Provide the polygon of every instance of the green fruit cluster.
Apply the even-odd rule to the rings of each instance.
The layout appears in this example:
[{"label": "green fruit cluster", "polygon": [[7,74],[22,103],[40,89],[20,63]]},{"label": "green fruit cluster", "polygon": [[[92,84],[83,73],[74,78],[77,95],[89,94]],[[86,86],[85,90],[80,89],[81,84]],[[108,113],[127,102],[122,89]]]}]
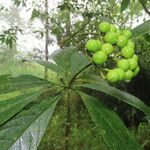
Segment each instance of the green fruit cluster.
[{"label": "green fruit cluster", "polygon": [[99,25],[99,30],[101,34],[100,40],[96,39],[89,39],[86,44],[86,48],[92,55],[92,59],[95,64],[101,65],[105,64],[106,67],[107,61],[108,59],[112,59],[116,61],[116,66],[110,69],[106,68],[107,70],[107,74],[105,74],[106,79],[110,82],[116,82],[126,80],[124,81],[129,81],[139,73],[140,69],[138,65],[138,57],[135,53],[135,45],[131,38],[132,38],[132,33],[130,30],[126,29],[122,30],[123,29],[119,29],[114,25],[107,22],[101,22]]}]

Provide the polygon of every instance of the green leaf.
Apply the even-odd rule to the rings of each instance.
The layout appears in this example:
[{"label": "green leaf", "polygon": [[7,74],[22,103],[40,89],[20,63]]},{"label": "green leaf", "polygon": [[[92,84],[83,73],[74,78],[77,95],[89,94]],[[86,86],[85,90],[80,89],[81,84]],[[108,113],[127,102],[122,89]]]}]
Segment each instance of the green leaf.
[{"label": "green leaf", "polygon": [[20,95],[22,96],[17,96],[17,97],[5,100],[2,101],[1,99],[0,103],[0,125],[9,119],[18,112],[25,106],[36,99],[42,92],[33,92],[35,93]]},{"label": "green leaf", "polygon": [[26,149],[27,150],[36,150],[44,133],[48,123],[51,117],[55,107],[60,98],[60,94],[59,96],[51,97],[45,100],[43,100],[38,104],[35,105],[28,109],[24,110],[23,110],[20,112],[14,117],[9,121],[0,127],[0,144],[1,150],[12,150],[17,149],[22,150]]},{"label": "green leaf", "polygon": [[79,52],[78,51],[75,47],[69,47],[62,49],[58,50],[51,55],[51,60],[52,58],[53,62],[50,62],[38,60],[30,60],[36,62],[46,67],[55,72],[63,78],[65,78],[67,81],[73,76],[80,70],[84,67],[90,62],[89,58],[85,55]]},{"label": "green leaf", "polygon": [[133,106],[142,111],[147,115],[150,116],[150,107],[145,104],[138,98],[128,93],[118,89],[107,84],[103,83],[87,83],[83,84],[79,85],[79,86],[95,90],[102,92],[103,92],[116,98],[121,101],[122,101],[128,104]]},{"label": "green leaf", "polygon": [[121,5],[121,12],[123,12],[128,6],[130,2],[130,0],[122,0]]},{"label": "green leaf", "polygon": [[140,150],[142,149],[135,139],[129,132],[121,120],[116,113],[110,110],[106,107],[97,99],[91,96],[84,94],[85,93],[80,93],[81,96],[86,106],[89,113],[89,114],[100,132],[102,135],[105,142],[109,148],[111,150],[122,150],[120,149],[127,150]]},{"label": "green leaf", "polygon": [[13,77],[10,75],[1,75],[0,78],[0,94],[6,93],[19,90],[22,89],[30,88],[35,87],[39,87],[50,86],[54,85],[52,83],[46,80],[39,78],[36,77],[31,75],[20,75],[22,76]]},{"label": "green leaf", "polygon": [[140,35],[138,34],[144,35],[142,34],[150,33],[150,20],[148,20],[146,21],[133,29],[132,30],[133,34],[136,35]]}]

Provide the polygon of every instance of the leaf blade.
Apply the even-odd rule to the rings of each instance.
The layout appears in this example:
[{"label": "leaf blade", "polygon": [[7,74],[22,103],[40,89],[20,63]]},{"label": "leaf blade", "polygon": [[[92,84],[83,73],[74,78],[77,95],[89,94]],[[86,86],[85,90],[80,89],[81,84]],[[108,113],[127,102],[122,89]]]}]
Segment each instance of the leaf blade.
[{"label": "leaf blade", "polygon": [[146,21],[133,29],[132,30],[133,35],[141,35],[139,34],[143,35],[149,33],[150,33],[150,20],[148,20]]},{"label": "leaf blade", "polygon": [[36,99],[42,92],[38,92],[40,91],[29,94],[25,94],[20,96],[17,96],[17,97],[2,101],[0,101],[0,125],[2,124],[9,119],[18,112],[24,107],[28,104]]},{"label": "leaf blade", "polygon": [[99,130],[100,130],[104,140],[109,148],[111,150],[118,150],[122,149],[123,146],[124,150],[132,150],[134,149],[141,150],[140,146],[136,141],[131,135],[121,120],[116,113],[110,110],[106,107],[97,99],[84,93],[80,93],[82,92],[79,93],[82,98],[84,103],[86,106],[89,113],[89,114],[94,122],[97,126]]},{"label": "leaf blade", "polygon": [[[18,140],[24,136],[24,134],[27,134],[30,127],[32,128],[32,124],[34,126],[37,120],[40,120],[40,118],[43,114],[44,112],[51,111],[53,113],[55,107],[60,98],[60,95],[58,96],[48,98],[50,99],[44,100],[38,104],[34,106],[28,110],[24,110],[19,113],[12,119],[5,124],[1,126],[0,127],[0,141],[1,149],[6,150],[13,148],[14,144],[15,146],[17,145],[16,142],[18,143]],[[51,115],[45,116],[49,118],[50,120],[51,116]],[[42,128],[44,132],[46,126]],[[25,142],[26,139],[21,139]],[[34,145],[34,143],[29,143],[32,145]],[[41,139],[41,136],[38,138]],[[34,149],[30,149],[28,150],[32,150]],[[37,126],[39,125],[37,124],[36,124]],[[39,132],[39,131],[40,130],[36,131]],[[27,146],[26,143],[25,145]],[[37,143],[39,143],[38,141]]]},{"label": "leaf blade", "polygon": [[130,0],[122,0],[121,5],[121,12],[123,12],[128,6],[130,2]]},{"label": "leaf blade", "polygon": [[138,98],[130,94],[118,89],[107,84],[102,83],[98,84],[94,83],[87,84],[89,83],[87,83],[83,84],[79,85],[79,86],[95,90],[105,93],[118,99],[119,100],[120,100],[132,106],[133,106],[138,109],[142,111],[147,115],[150,116],[150,107],[148,106]]}]

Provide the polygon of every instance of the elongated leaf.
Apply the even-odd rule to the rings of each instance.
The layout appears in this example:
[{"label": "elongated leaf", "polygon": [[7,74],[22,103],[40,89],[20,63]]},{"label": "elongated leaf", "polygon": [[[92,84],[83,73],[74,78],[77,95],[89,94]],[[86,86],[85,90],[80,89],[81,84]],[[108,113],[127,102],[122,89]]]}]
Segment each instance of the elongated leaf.
[{"label": "elongated leaf", "polygon": [[125,10],[128,6],[130,2],[130,0],[122,0],[121,5],[121,12]]},{"label": "elongated leaf", "polygon": [[80,93],[81,96],[86,106],[89,113],[89,114],[101,133],[105,142],[106,143],[110,150],[140,150],[142,149],[140,146],[136,141],[131,135],[121,120],[116,113],[110,110],[106,107],[97,99],[91,96],[87,95],[83,93]]},{"label": "elongated leaf", "polygon": [[54,85],[50,82],[46,80],[39,78],[36,77],[31,75],[23,75],[15,77],[13,77],[10,75],[3,75],[1,76],[0,77],[0,94],[6,93],[19,90],[22,89],[35,87],[42,86],[40,87],[44,86],[42,87],[46,86],[50,86]]},{"label": "elongated leaf", "polygon": [[33,92],[35,93],[20,95],[22,96],[18,96],[14,98],[2,101],[0,101],[0,125],[9,119],[18,112],[25,106],[36,99],[42,92]]},{"label": "elongated leaf", "polygon": [[146,21],[133,29],[132,30],[133,34],[135,35],[139,35],[139,34],[143,35],[147,33],[150,33],[150,20],[148,20]]},{"label": "elongated leaf", "polygon": [[119,100],[124,102],[135,107],[140,110],[143,111],[146,115],[150,116],[150,107],[145,104],[138,98],[126,92],[120,90],[107,84],[101,83],[92,83],[88,84],[84,83],[86,84],[81,84],[80,86],[91,89],[106,93],[107,94],[112,96],[118,99]]},{"label": "elongated leaf", "polygon": [[12,150],[16,149],[17,150],[33,150],[37,149],[39,143],[43,135],[47,125],[51,117],[55,107],[57,103],[60,98],[60,96],[55,96],[57,97],[51,97],[48,99],[43,101],[27,110],[23,110],[19,113],[12,119],[5,124],[0,127],[0,149],[3,150],[8,150],[8,149]]}]

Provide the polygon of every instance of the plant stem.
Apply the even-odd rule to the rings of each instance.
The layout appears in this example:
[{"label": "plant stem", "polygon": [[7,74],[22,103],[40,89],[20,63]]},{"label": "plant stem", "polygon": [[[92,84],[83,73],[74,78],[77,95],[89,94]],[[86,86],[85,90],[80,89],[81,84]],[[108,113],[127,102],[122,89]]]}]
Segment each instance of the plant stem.
[{"label": "plant stem", "polygon": [[[45,60],[48,61],[48,57],[49,53],[48,49],[49,39],[49,25],[48,12],[48,0],[45,0],[45,13],[46,17],[45,22],[45,29],[46,33],[45,42]],[[45,79],[48,79],[48,69],[49,68],[45,67]]]},{"label": "plant stem", "polygon": [[67,98],[67,117],[66,130],[65,135],[66,141],[65,146],[65,150],[68,150],[69,148],[69,139],[71,124],[71,119],[70,106],[70,95],[68,91]]},{"label": "plant stem", "polygon": [[75,80],[78,75],[83,71],[89,67],[92,66],[92,62],[90,63],[77,72],[71,79],[68,85],[68,89],[69,88],[73,85],[72,84]]}]

